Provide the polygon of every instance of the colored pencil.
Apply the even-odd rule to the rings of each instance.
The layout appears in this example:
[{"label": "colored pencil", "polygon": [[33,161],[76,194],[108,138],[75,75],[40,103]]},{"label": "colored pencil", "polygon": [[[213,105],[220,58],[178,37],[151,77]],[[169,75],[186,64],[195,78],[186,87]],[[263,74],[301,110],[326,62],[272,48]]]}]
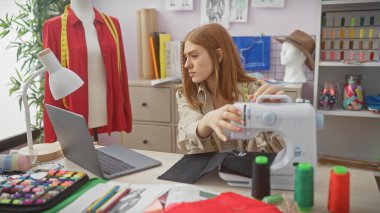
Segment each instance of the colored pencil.
[{"label": "colored pencil", "polygon": [[114,195],[119,188],[119,186],[117,185],[115,185],[99,198],[92,203],[87,209],[86,211],[89,212],[96,212],[94,211],[98,208],[111,197]]},{"label": "colored pencil", "polygon": [[104,205],[100,207],[98,212],[100,213],[104,213],[109,211],[119,202],[121,198],[125,197],[131,190],[130,188],[125,188],[127,189],[120,189],[118,193],[105,203],[104,204]]}]

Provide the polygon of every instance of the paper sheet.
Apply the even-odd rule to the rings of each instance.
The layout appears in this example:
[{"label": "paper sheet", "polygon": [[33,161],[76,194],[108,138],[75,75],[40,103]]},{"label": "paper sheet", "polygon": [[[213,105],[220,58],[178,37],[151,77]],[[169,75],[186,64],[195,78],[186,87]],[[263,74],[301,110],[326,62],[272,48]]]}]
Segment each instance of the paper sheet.
[{"label": "paper sheet", "polygon": [[85,212],[86,208],[94,201],[103,195],[107,191],[115,185],[124,186],[131,188],[131,192],[120,200],[120,202],[113,207],[110,212],[123,212],[127,211],[134,212],[142,212],[152,204],[156,200],[163,194],[167,192],[171,187],[170,185],[161,185],[133,184],[123,183],[112,181],[103,184],[98,184],[79,197],[78,199],[60,211],[60,213]]}]

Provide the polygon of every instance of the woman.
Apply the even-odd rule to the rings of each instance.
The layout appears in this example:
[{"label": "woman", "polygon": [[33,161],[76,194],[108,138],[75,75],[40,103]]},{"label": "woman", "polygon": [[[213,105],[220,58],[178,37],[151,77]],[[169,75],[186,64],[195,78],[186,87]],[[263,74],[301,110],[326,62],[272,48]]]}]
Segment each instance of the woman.
[{"label": "woman", "polygon": [[[254,100],[261,94],[276,94],[275,88],[269,86],[258,81],[254,78],[247,76],[243,68],[236,48],[230,36],[224,27],[215,23],[201,26],[189,32],[184,41],[182,56],[183,64],[183,84],[177,91],[176,96],[180,118],[178,126],[178,133],[177,144],[180,149],[187,152],[192,153],[233,150],[237,148],[237,142],[228,139],[223,130],[242,131],[242,129],[230,123],[233,121],[244,124],[240,117],[241,111],[232,105],[235,102]],[[277,94],[283,93],[282,91]]]}]

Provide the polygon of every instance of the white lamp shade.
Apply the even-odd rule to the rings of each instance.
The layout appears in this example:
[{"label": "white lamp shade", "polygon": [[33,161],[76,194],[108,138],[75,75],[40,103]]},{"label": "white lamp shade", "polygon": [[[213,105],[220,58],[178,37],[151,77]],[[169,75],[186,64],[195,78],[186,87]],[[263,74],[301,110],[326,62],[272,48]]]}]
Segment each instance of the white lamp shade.
[{"label": "white lamp shade", "polygon": [[49,74],[49,87],[54,99],[57,100],[63,98],[76,90],[83,85],[83,81],[77,74],[66,68],[61,66],[61,65],[51,50],[48,48],[38,54],[39,59],[44,66],[47,70]]},{"label": "white lamp shade", "polygon": [[82,83],[84,83],[80,77],[73,72],[63,67],[62,68],[55,72],[49,75],[49,82],[50,90],[54,99],[57,100],[63,98],[76,90],[84,84]]}]

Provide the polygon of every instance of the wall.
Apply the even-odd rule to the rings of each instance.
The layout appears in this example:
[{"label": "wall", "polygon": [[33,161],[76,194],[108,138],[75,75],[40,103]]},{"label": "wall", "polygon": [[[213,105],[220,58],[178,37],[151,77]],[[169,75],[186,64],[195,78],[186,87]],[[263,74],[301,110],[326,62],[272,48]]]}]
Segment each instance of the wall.
[{"label": "wall", "polygon": [[[129,78],[134,79],[138,79],[137,66],[137,53],[136,10],[143,8],[156,8],[158,19],[158,30],[170,33],[175,41],[183,38],[188,31],[200,25],[201,4],[200,0],[193,0],[194,10],[190,11],[167,11],[164,6],[165,0],[110,0],[106,1],[102,0],[93,0],[95,7],[100,10],[119,19],[122,30]],[[306,1],[302,0],[286,0],[285,8],[281,9],[273,8],[252,8],[249,0],[248,23],[231,23],[229,31],[231,35],[235,36],[248,35],[260,35],[262,32],[265,35],[288,35],[296,29],[300,29],[311,35],[315,35],[316,31],[316,0],[310,0]]]},{"label": "wall", "polygon": [[[15,95],[10,97],[8,92],[10,87],[9,85],[10,81],[10,77],[15,74],[15,68],[17,67],[16,56],[16,48],[6,49],[6,48],[11,41],[14,41],[16,34],[11,32],[7,37],[0,39],[0,68],[1,66],[0,75],[0,122],[0,141],[4,139],[18,135],[26,131],[25,123],[24,118],[24,112],[20,112],[19,104],[17,99]],[[11,14],[17,12],[17,6],[13,0],[2,0],[0,3],[0,17],[4,19],[6,12]],[[21,3],[23,1],[17,1]]]}]

